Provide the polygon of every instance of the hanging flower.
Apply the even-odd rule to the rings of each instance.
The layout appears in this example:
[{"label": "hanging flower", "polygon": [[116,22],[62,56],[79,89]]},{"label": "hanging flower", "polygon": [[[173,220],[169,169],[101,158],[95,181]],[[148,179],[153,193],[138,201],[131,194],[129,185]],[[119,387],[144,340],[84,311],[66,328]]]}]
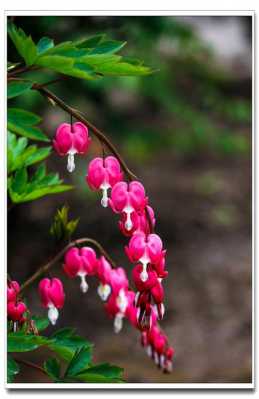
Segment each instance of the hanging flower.
[{"label": "hanging flower", "polygon": [[103,207],[108,207],[108,189],[112,188],[115,184],[123,179],[123,174],[121,171],[120,164],[116,158],[112,156],[107,156],[109,157],[103,158],[97,157],[90,162],[88,168],[88,175],[86,176],[86,180],[89,186],[93,190],[102,190],[102,196],[101,203]]},{"label": "hanging flower", "polygon": [[7,301],[10,302],[15,302],[17,299],[17,295],[18,295],[20,290],[20,286],[18,282],[14,281],[8,281],[7,286]]},{"label": "hanging flower", "polygon": [[143,186],[139,181],[133,181],[129,183],[123,182],[116,183],[112,189],[111,193],[111,197],[109,203],[114,212],[119,213],[125,214],[125,229],[129,231],[133,228],[133,222],[131,216],[134,211],[144,211],[146,205],[148,200],[145,194],[145,190]]},{"label": "hanging flower", "polygon": [[57,129],[55,137],[53,141],[53,145],[57,153],[62,156],[68,156],[67,169],[69,172],[73,172],[75,168],[74,155],[77,154],[85,154],[89,146],[91,140],[88,134],[88,128],[84,124],[80,122],[73,123],[75,124],[62,123]]},{"label": "hanging flower", "polygon": [[24,302],[20,301],[15,302],[11,301],[12,302],[8,302],[7,307],[7,314],[9,319],[15,322],[20,322],[24,321],[24,317],[23,316],[27,309],[27,307]]},{"label": "hanging flower", "polygon": [[110,263],[106,260],[104,256],[101,256],[97,264],[97,276],[100,281],[100,283],[97,290],[98,294],[103,301],[107,300],[111,292],[111,281],[110,277],[112,269]]},{"label": "hanging flower", "polygon": [[[133,234],[142,232],[146,234],[150,234],[151,233],[150,224],[151,223],[153,229],[155,225],[155,221],[154,212],[152,208],[153,207],[147,206],[144,210],[138,211],[133,211],[131,214],[132,227],[129,231],[125,227],[127,216],[125,213],[122,213],[121,219],[119,222],[119,228],[122,234],[126,236],[132,236]],[[148,211],[149,216],[146,216]]]},{"label": "hanging flower", "polygon": [[89,247],[85,247],[79,248],[73,247],[68,250],[65,256],[65,263],[63,266],[64,272],[71,278],[75,278],[73,277],[79,276],[81,280],[80,288],[83,293],[86,293],[88,289],[88,285],[86,281],[86,276],[89,275],[91,276],[96,274],[97,270],[97,260],[95,251]]},{"label": "hanging flower", "polygon": [[42,306],[49,309],[48,312],[48,317],[51,323],[55,325],[59,315],[58,309],[61,309],[64,305],[65,296],[62,282],[57,278],[47,279],[49,278],[45,278],[40,281],[39,286],[39,292],[41,300]]}]

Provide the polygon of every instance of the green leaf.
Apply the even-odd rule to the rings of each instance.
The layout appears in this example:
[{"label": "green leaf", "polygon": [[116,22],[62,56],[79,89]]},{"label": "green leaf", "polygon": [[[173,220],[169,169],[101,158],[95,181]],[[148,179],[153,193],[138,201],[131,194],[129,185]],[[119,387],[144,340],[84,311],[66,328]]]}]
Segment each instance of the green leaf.
[{"label": "green leaf", "polygon": [[48,339],[44,337],[40,336],[32,335],[26,335],[23,333],[17,332],[19,333],[9,333],[8,336],[8,340],[7,351],[10,352],[25,352],[34,350],[40,347],[40,346],[45,345],[48,343]]},{"label": "green leaf", "polygon": [[67,57],[59,55],[45,55],[40,57],[37,61],[37,65],[51,69],[61,73],[65,73],[65,70],[73,67],[74,62],[72,58]]},{"label": "green leaf", "polygon": [[69,364],[65,373],[65,377],[67,376],[69,377],[74,376],[78,374],[88,366],[91,361],[91,348],[88,346],[84,347],[82,347],[77,350],[74,355]]},{"label": "green leaf", "polygon": [[96,47],[92,49],[89,53],[90,54],[99,54],[114,53],[118,51],[127,44],[125,43],[127,42],[113,41],[104,41]]},{"label": "green leaf", "polygon": [[12,190],[18,194],[21,194],[25,190],[28,178],[27,170],[24,166],[24,168],[17,170],[13,179],[12,184]]},{"label": "green leaf", "polygon": [[73,329],[68,328],[64,328],[54,333],[51,337],[51,341],[49,345],[49,348],[59,355],[62,358],[67,361],[71,361],[76,351],[83,346],[89,348],[93,346],[83,338],[75,334]]},{"label": "green leaf", "polygon": [[151,74],[153,72],[150,68],[140,65],[136,65],[124,62],[117,62],[119,63],[114,63],[102,65],[98,68],[98,71],[106,75],[123,76],[135,76]]},{"label": "green leaf", "polygon": [[18,52],[25,61],[26,65],[29,66],[33,64],[37,57],[37,48],[31,37],[32,36],[27,36],[22,29],[18,28],[10,21],[8,21],[8,32],[9,36],[13,42]]},{"label": "green leaf", "polygon": [[44,317],[37,316],[33,316],[32,319],[38,331],[42,331],[46,329],[49,325],[49,319]]},{"label": "green leaf", "polygon": [[26,157],[24,164],[26,166],[32,165],[45,159],[49,156],[52,149],[52,147],[37,148],[36,146],[31,146],[28,148],[35,148],[35,152],[34,152],[30,155]]},{"label": "green leaf", "polygon": [[60,378],[61,366],[59,361],[55,358],[51,358],[44,362],[44,369],[54,382],[59,382]]},{"label": "green leaf", "polygon": [[12,383],[14,379],[15,375],[17,375],[19,372],[20,371],[19,366],[15,361],[10,355],[8,355],[7,364],[7,381],[8,383]]},{"label": "green leaf", "polygon": [[71,236],[75,230],[78,224],[79,220],[80,219],[72,220],[68,221],[68,215],[69,207],[65,206],[61,207],[63,208],[57,210],[57,212],[54,217],[54,220],[50,228],[50,233],[57,241],[70,239]]},{"label": "green leaf", "polygon": [[90,367],[85,370],[77,375],[76,377],[80,380],[86,382],[103,382],[105,383],[110,382],[108,383],[115,382],[123,382],[122,377],[123,369],[119,367],[111,365],[107,363],[106,363],[95,366],[91,367]]},{"label": "green leaf", "polygon": [[8,108],[8,119],[14,123],[15,123],[27,126],[32,126],[37,124],[41,122],[42,118],[35,114],[31,112],[18,108]]},{"label": "green leaf", "polygon": [[41,54],[54,47],[54,41],[51,39],[47,37],[42,37],[37,44],[37,50],[38,54]]},{"label": "green leaf", "polygon": [[14,108],[9,108],[7,115],[7,126],[10,131],[31,139],[47,142],[49,139],[38,127],[34,126],[40,122],[41,118],[37,115],[31,112],[20,109]]},{"label": "green leaf", "polygon": [[8,82],[7,89],[7,98],[10,99],[18,96],[28,91],[29,91],[33,84],[33,82],[23,81],[10,81],[12,82]]},{"label": "green leaf", "polygon": [[80,41],[74,42],[74,45],[78,48],[93,48],[97,46],[103,39],[106,36],[103,34],[99,34],[86,39],[81,39]]}]

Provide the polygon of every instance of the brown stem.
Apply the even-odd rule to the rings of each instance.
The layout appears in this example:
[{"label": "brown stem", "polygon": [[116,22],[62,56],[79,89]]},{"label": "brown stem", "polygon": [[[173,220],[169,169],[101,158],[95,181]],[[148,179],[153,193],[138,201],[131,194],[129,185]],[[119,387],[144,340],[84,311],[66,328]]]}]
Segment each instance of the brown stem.
[{"label": "brown stem", "polygon": [[101,244],[96,241],[96,240],[89,238],[81,238],[71,242],[67,245],[60,251],[48,262],[37,270],[31,277],[27,279],[21,287],[20,289],[20,293],[24,290],[36,280],[41,276],[47,272],[55,263],[61,259],[68,249],[74,246],[79,245],[84,243],[88,243],[94,245],[99,251],[109,262],[112,266],[114,268],[116,267],[115,263],[101,245]]},{"label": "brown stem", "polygon": [[29,72],[40,69],[40,67],[38,66],[23,66],[25,67],[14,68],[12,71],[8,72],[8,78],[15,76],[18,74]]},{"label": "brown stem", "polygon": [[113,153],[120,163],[121,166],[130,181],[137,179],[137,177],[130,171],[125,162],[118,151],[115,147],[102,131],[100,130],[84,117],[82,116],[80,112],[74,109],[68,105],[62,100],[53,93],[44,87],[44,85],[37,84],[33,84],[32,89],[40,92],[43,96],[48,98],[56,104],[65,111],[71,115],[76,119],[87,125],[92,131],[96,137],[104,143],[109,150]]},{"label": "brown stem", "polygon": [[44,368],[43,368],[37,364],[31,362],[23,359],[19,359],[15,358],[14,360],[19,363],[23,364],[27,366],[35,369],[42,372],[46,377],[47,375],[45,371]]}]

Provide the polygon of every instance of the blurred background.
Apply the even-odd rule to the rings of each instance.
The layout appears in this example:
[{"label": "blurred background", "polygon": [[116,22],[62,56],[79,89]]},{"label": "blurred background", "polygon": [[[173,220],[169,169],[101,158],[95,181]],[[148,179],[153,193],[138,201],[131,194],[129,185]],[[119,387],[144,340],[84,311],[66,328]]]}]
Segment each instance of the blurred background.
[{"label": "blurred background", "polygon": [[[251,167],[252,17],[142,17],[32,16],[15,18],[15,23],[33,36],[35,41],[46,35],[53,38],[56,42],[76,39],[105,32],[111,39],[128,41],[122,54],[140,58],[157,71],[148,77],[105,78],[91,82],[72,78],[50,88],[69,104],[83,112],[90,121],[106,132],[120,150],[129,165],[145,186],[157,218],[156,232],[162,237],[167,251],[167,268],[170,276],[165,280],[166,312],[162,325],[176,351],[174,371],[168,375],[161,373],[147,356],[139,343],[139,334],[126,323],[119,336],[113,333],[112,321],[107,318],[96,292],[96,281],[89,279],[90,289],[86,295],[79,293],[79,280],[69,280],[63,275],[60,263],[53,272],[62,278],[66,291],[66,303],[57,327],[74,326],[81,335],[94,342],[95,362],[110,362],[125,368],[126,382],[179,382],[183,383],[208,382],[251,382],[251,322],[252,314],[251,295],[252,277],[251,252],[251,228],[252,174]],[[48,162],[48,170],[58,170],[65,182],[75,184],[75,190],[14,207],[8,216],[8,268],[12,278],[22,282],[27,278],[54,253],[55,249],[49,230],[56,209],[64,204],[70,205],[71,217],[81,217],[75,237],[90,236],[99,240],[117,262],[125,267],[130,275],[131,266],[122,250],[127,241],[118,231],[116,215],[100,206],[100,195],[90,192],[84,181],[89,160],[100,153],[100,144],[94,140],[86,158],[76,159],[76,171],[71,176],[66,171],[66,160],[53,153]],[[44,131],[52,138],[59,123],[69,121],[69,116],[33,92],[30,96],[21,96],[12,103],[42,115]],[[34,287],[27,292],[31,310],[42,315],[46,312],[40,306],[37,291]],[[42,376],[25,368],[19,382],[43,382]],[[33,72],[32,76],[40,82],[46,81],[53,75]],[[8,61],[18,61],[17,55],[10,42],[8,49]],[[38,351],[31,358],[39,362],[44,359],[45,353]]]}]

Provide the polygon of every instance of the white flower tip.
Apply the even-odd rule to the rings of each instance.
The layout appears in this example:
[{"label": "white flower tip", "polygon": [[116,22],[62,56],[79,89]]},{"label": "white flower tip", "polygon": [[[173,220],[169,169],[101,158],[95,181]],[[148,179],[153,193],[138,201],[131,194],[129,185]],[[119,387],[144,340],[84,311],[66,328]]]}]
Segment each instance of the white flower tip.
[{"label": "white flower tip", "polygon": [[55,325],[57,320],[59,316],[59,313],[57,308],[53,306],[50,306],[48,312],[48,317],[52,325]]},{"label": "white flower tip", "polygon": [[143,270],[140,275],[141,280],[144,282],[146,282],[148,278],[148,274],[146,270]]},{"label": "white flower tip", "polygon": [[106,197],[102,197],[101,202],[101,204],[105,209],[108,205],[108,198]]},{"label": "white flower tip", "polygon": [[114,321],[114,331],[116,334],[120,332],[123,326],[123,315],[121,313],[117,313],[119,314],[116,314]]},{"label": "white flower tip", "polygon": [[108,298],[111,292],[111,287],[107,284],[100,284],[97,289],[97,292],[100,297],[103,301],[106,301]]},{"label": "white flower tip", "polygon": [[68,172],[72,173],[75,169],[74,155],[73,153],[69,153],[68,156],[67,164],[67,168]]}]

